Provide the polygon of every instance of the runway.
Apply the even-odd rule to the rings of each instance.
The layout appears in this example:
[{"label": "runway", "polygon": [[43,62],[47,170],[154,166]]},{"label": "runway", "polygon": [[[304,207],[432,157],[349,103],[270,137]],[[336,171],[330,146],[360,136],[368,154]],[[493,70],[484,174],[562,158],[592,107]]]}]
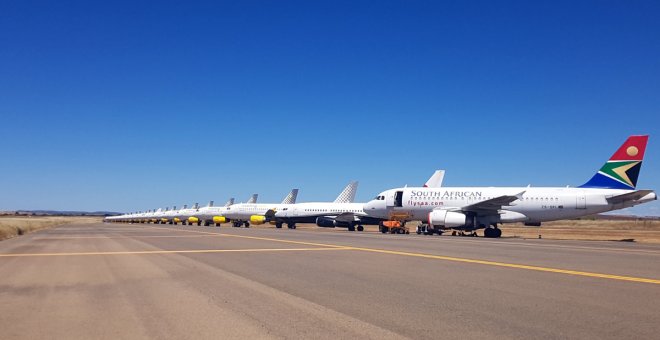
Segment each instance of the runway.
[{"label": "runway", "polygon": [[0,242],[0,328],[5,339],[62,338],[321,338],[409,338],[422,339],[453,338],[656,338],[660,331],[660,245],[632,243],[468,238],[445,236],[396,235],[341,230],[208,227],[101,223],[86,225],[67,225]]}]

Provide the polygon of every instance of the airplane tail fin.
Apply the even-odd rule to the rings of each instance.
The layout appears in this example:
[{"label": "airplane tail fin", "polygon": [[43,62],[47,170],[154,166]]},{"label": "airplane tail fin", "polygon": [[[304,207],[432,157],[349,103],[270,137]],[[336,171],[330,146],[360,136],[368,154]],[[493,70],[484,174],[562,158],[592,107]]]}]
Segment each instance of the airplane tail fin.
[{"label": "airplane tail fin", "polygon": [[246,203],[251,204],[257,203],[258,194],[253,194],[250,198]]},{"label": "airplane tail fin", "polygon": [[424,185],[424,187],[428,187],[437,188],[442,186],[443,178],[444,178],[445,170],[436,170],[434,173]]},{"label": "airplane tail fin", "polygon": [[214,205],[214,201],[212,200],[210,201],[209,202],[207,206],[208,207],[213,207]]},{"label": "airplane tail fin", "polygon": [[612,156],[588,182],[580,186],[580,188],[598,188],[621,189],[635,189],[642,163],[648,139],[648,135],[642,135],[638,136],[630,136]]},{"label": "airplane tail fin", "polygon": [[233,205],[235,201],[235,200],[233,197],[229,199],[224,206],[227,207]]},{"label": "airplane tail fin", "polygon": [[299,189],[292,189],[290,193],[286,196],[282,202],[282,204],[295,204],[297,196]]},{"label": "airplane tail fin", "polygon": [[335,200],[334,203],[353,203],[355,198],[356,192],[357,192],[358,182],[356,181],[351,181],[339,195]]}]

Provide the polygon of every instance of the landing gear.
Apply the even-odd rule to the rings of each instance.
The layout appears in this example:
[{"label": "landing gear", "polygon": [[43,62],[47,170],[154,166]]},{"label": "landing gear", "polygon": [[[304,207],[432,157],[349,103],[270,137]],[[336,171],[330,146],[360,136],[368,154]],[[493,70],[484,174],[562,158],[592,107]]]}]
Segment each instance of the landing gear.
[{"label": "landing gear", "polygon": [[502,232],[501,231],[499,228],[495,227],[489,227],[484,229],[484,237],[487,238],[497,238],[501,237]]},{"label": "landing gear", "polygon": [[436,233],[437,232],[439,236],[443,233],[435,228],[435,227],[428,224],[421,224],[417,226],[416,231],[417,234],[432,235]]},{"label": "landing gear", "polygon": [[242,223],[239,221],[234,221],[233,223],[232,221],[232,226],[236,228],[237,228],[241,227]]},{"label": "landing gear", "polygon": [[204,226],[210,226],[210,222],[205,220],[204,222]]},{"label": "landing gear", "polygon": [[365,228],[361,225],[358,225],[357,227],[357,231],[362,232],[364,229]]},{"label": "landing gear", "polygon": [[250,227],[250,223],[247,221],[245,221],[244,224],[245,228],[249,228]]},{"label": "landing gear", "polygon": [[288,229],[296,229],[296,227],[295,223],[288,223],[287,225]]},{"label": "landing gear", "polygon": [[220,223],[215,223],[216,228],[217,227],[220,227]]},{"label": "landing gear", "polygon": [[201,226],[201,223],[203,222],[199,221],[197,222],[197,226]]},{"label": "landing gear", "polygon": [[349,224],[348,229],[348,231],[354,232],[355,230],[355,225],[351,224]]},{"label": "landing gear", "polygon": [[281,229],[283,224],[282,222],[277,222],[275,225],[275,226],[277,229]]}]

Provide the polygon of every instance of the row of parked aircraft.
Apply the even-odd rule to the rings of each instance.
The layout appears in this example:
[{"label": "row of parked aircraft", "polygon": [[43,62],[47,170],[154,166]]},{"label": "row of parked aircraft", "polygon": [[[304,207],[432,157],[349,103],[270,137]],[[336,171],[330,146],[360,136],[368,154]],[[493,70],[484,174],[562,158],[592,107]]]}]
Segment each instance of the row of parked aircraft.
[{"label": "row of parked aircraft", "polygon": [[298,189],[293,189],[280,204],[257,203],[257,194],[253,195],[246,203],[234,204],[233,197],[223,206],[217,207],[211,202],[205,208],[196,204],[191,208],[185,206],[181,209],[168,208],[108,217],[107,221],[114,222],[188,224],[219,226],[224,223],[231,223],[235,227],[269,223],[280,229],[285,223],[289,229],[295,229],[297,223],[314,223],[320,227],[344,227],[351,231],[362,231],[365,225],[379,225],[382,231],[403,230],[392,225],[401,226],[410,221],[421,221],[417,231],[430,235],[452,230],[476,235],[476,230],[484,229],[484,237],[501,237],[499,224],[521,222],[529,226],[540,226],[541,222],[573,218],[625,208],[655,200],[657,196],[653,190],[637,190],[636,186],[649,136],[630,136],[590,180],[578,187],[443,187],[444,170],[437,170],[423,187],[403,187],[386,190],[367,203],[354,203],[358,182],[351,182],[333,202],[296,203]]}]

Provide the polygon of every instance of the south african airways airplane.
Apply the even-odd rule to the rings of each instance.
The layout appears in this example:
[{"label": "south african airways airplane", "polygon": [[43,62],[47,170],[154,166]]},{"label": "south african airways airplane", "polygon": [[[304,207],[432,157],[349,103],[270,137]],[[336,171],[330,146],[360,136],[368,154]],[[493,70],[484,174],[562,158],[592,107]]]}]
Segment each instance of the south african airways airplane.
[{"label": "south african airways airplane", "polygon": [[637,190],[636,186],[648,139],[647,135],[641,136],[630,136],[625,142],[588,182],[578,187],[447,187],[439,188],[409,187],[390,189],[379,194],[364,206],[365,213],[372,217],[405,222],[414,220],[423,222],[422,228],[426,234],[441,233],[445,230],[451,229],[471,232],[476,235],[475,230],[484,228],[484,237],[501,237],[501,231],[497,226],[501,223],[521,222],[531,226],[540,226],[541,222],[573,218],[620,209],[652,201],[658,199],[654,190]]}]

